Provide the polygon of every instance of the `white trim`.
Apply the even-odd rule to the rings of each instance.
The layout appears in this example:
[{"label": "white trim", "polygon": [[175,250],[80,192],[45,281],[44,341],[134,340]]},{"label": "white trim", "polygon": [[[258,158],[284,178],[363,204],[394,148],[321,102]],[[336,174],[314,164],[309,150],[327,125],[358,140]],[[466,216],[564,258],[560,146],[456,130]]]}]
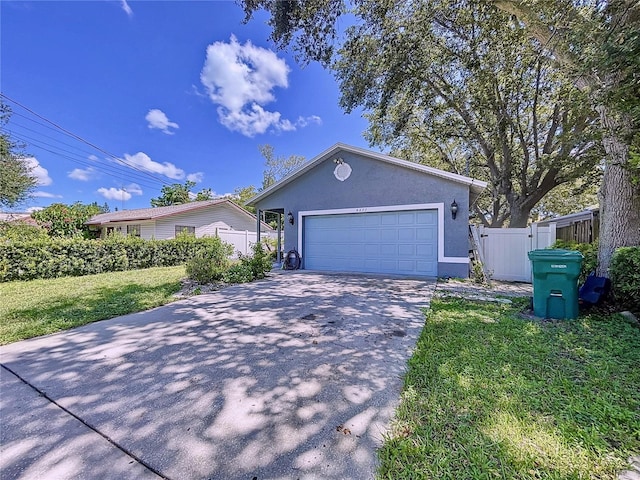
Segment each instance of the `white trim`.
[{"label": "white trim", "polygon": [[438,210],[438,263],[469,264],[469,257],[446,257],[444,254],[444,203],[427,203],[425,204],[393,205],[388,206],[366,207],[321,210],[299,211],[297,220],[298,224],[298,251],[301,257],[304,257],[303,246],[303,217],[308,216],[350,214],[400,211],[423,210]]}]

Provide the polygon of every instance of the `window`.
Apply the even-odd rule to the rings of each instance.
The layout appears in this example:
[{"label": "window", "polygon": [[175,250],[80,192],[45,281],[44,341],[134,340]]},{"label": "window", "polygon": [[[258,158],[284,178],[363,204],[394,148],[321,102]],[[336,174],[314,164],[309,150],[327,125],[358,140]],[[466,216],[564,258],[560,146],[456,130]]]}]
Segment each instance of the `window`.
[{"label": "window", "polygon": [[136,224],[132,225],[127,225],[127,235],[136,236],[136,237],[140,237],[141,228],[140,224]]},{"label": "window", "polygon": [[175,228],[175,235],[176,237],[182,234],[192,235],[195,236],[195,227],[193,226],[186,226],[176,225]]}]

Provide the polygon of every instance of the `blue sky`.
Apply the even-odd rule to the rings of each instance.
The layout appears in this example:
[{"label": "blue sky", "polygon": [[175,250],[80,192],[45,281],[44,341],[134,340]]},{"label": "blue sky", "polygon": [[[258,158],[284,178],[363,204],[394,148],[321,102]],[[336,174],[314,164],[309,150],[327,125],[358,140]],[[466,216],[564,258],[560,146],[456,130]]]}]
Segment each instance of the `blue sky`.
[{"label": "blue sky", "polygon": [[6,100],[15,113],[4,129],[27,144],[28,160],[39,179],[35,197],[21,209],[43,207],[55,202],[108,203],[112,210],[148,207],[164,184],[182,183],[188,179],[198,182],[195,191],[206,187],[223,196],[238,187],[261,184],[264,161],[257,146],[270,143],[278,156],[303,155],[309,160],[338,141],[367,148],[362,133],[367,126],[359,111],[348,116],[338,107],[339,91],[333,76],[316,64],[300,67],[290,52],[278,51],[270,41],[266,13],[243,25],[243,10],[232,1],[48,1],[4,1],[0,2],[1,39],[0,52],[0,79],[2,93],[44,118]]}]

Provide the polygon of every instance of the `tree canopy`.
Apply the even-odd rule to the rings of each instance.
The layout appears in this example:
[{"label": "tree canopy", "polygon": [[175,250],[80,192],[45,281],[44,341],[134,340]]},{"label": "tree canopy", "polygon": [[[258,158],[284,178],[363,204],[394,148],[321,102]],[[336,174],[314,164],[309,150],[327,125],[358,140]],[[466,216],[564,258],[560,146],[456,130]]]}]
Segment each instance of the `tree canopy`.
[{"label": "tree canopy", "polygon": [[166,185],[162,187],[160,196],[151,199],[151,203],[152,207],[176,205],[187,203],[194,201],[201,201],[214,199],[211,189],[203,189],[196,193],[190,192],[196,183],[192,181],[187,181],[183,184],[176,183],[171,185]]},{"label": "tree canopy", "polygon": [[85,223],[88,219],[97,214],[108,212],[108,205],[100,206],[95,202],[88,204],[82,204],[80,201],[70,205],[59,203],[55,203],[41,210],[33,212],[32,216],[40,226],[45,228],[51,237],[89,237],[89,231]]}]

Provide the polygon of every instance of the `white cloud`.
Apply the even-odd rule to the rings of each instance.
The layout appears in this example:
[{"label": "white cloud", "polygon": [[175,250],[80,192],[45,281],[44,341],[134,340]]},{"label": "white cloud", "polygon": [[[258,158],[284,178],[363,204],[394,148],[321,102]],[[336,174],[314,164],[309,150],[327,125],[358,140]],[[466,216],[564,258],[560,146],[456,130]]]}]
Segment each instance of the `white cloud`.
[{"label": "white cloud", "polygon": [[198,183],[202,182],[204,178],[204,173],[202,172],[196,172],[187,175],[186,180]]},{"label": "white cloud", "polygon": [[128,165],[137,167],[139,169],[152,173],[156,173],[164,175],[172,179],[182,180],[185,176],[185,172],[171,163],[167,162],[161,163],[153,161],[149,156],[142,152],[139,152],[134,155],[124,154],[125,161]]},{"label": "white cloud", "polygon": [[89,181],[97,176],[97,171],[92,167],[88,167],[84,169],[77,168],[68,173],[68,177],[75,180],[84,181]]},{"label": "white cloud", "polygon": [[316,115],[310,115],[312,116],[304,117],[300,116],[296,122],[296,125],[301,127],[305,127],[311,124],[323,125],[322,124],[322,118]]},{"label": "white cloud", "polygon": [[37,184],[39,186],[47,186],[53,183],[52,179],[49,177],[47,169],[41,166],[38,161],[35,157],[27,157],[22,159],[30,170],[31,175],[36,178]]},{"label": "white cloud", "polygon": [[27,214],[28,213],[32,213],[36,211],[43,210],[44,207],[30,207],[26,209]]},{"label": "white cloud", "polygon": [[142,189],[141,188],[138,184],[133,183],[128,185],[124,188],[125,191],[134,195],[142,195],[143,193]]},{"label": "white cloud", "polygon": [[92,161],[97,161],[100,159],[97,156],[92,154],[92,155],[87,156],[89,157],[87,158]]},{"label": "white cloud", "polygon": [[158,109],[150,109],[145,118],[148,123],[148,128],[153,129],[158,129],[169,135],[173,135],[175,133],[172,129],[178,129],[179,125],[174,122],[170,122],[168,118],[164,112]]},{"label": "white cloud", "polygon": [[133,12],[127,1],[128,0],[121,0],[121,7],[129,17],[132,17],[133,16]]},{"label": "white cloud", "polygon": [[32,196],[38,198],[63,198],[63,196],[61,195],[53,194],[48,192],[40,191],[37,191],[33,192]]},{"label": "white cloud", "polygon": [[101,187],[96,191],[101,195],[107,200],[128,201],[132,196],[130,193],[123,189],[117,189],[113,187],[109,188]]},{"label": "white cloud", "polygon": [[242,45],[238,43],[236,37],[232,35],[229,43],[215,42],[207,47],[207,53],[200,79],[207,91],[211,101],[218,106],[217,110],[220,122],[232,131],[237,131],[248,137],[263,133],[270,128],[281,131],[291,131],[302,125],[282,118],[280,112],[264,110],[263,106],[276,100],[272,89],[278,87],[287,88],[290,69],[284,60],[278,57],[273,51],[255,46],[249,41]]}]

